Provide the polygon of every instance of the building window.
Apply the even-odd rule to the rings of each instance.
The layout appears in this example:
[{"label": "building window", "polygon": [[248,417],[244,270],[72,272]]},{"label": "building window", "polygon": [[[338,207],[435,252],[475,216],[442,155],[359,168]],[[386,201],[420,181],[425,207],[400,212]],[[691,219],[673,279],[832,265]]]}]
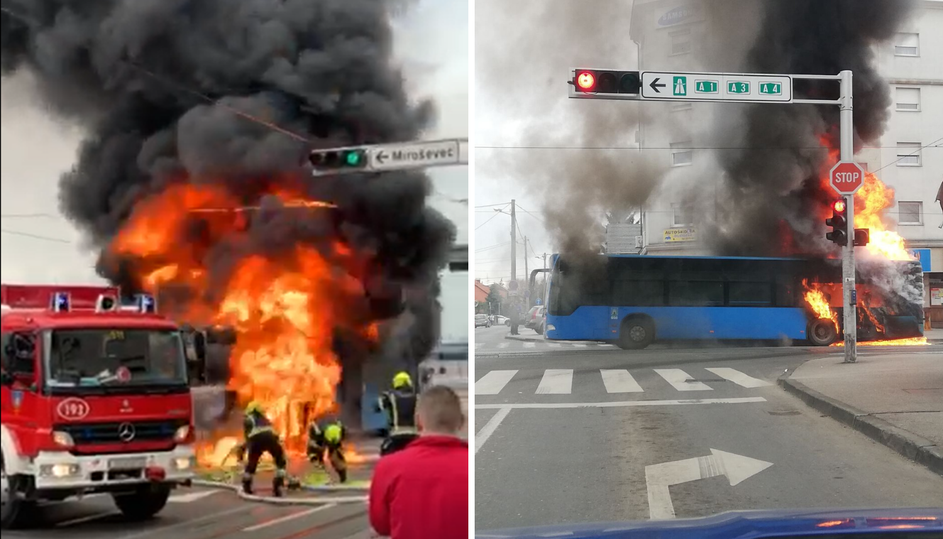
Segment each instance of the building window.
[{"label": "building window", "polygon": [[672,204],[673,220],[672,226],[678,227],[679,226],[688,226],[693,225],[693,209],[690,205],[684,204]]},{"label": "building window", "polygon": [[904,225],[921,225],[923,216],[922,211],[922,202],[903,202],[899,202],[899,216],[898,223]]},{"label": "building window", "polygon": [[681,55],[690,53],[692,49],[692,42],[690,30],[683,30],[681,31],[673,32],[670,34],[671,44],[671,50],[670,55]]},{"label": "building window", "polygon": [[922,165],[921,152],[922,145],[919,143],[907,142],[898,142],[897,159],[898,157],[897,165],[902,167],[907,166],[918,167]]},{"label": "building window", "polygon": [[907,56],[914,57],[919,56],[919,34],[915,33],[898,33],[895,44],[895,56]]},{"label": "building window", "polygon": [[908,88],[898,87],[896,90],[896,111],[920,111],[920,88]]},{"label": "building window", "polygon": [[671,150],[672,166],[684,166],[691,165],[693,160],[693,153],[692,144],[689,142],[684,142],[680,143],[671,143]]}]

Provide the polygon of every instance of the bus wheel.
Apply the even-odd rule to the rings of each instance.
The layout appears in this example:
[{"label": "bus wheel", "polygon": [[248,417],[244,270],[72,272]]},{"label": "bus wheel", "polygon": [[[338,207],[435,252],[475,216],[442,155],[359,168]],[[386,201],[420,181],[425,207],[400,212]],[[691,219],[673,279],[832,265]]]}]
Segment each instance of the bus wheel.
[{"label": "bus wheel", "polygon": [[646,348],[654,341],[655,335],[655,330],[653,321],[646,317],[633,317],[625,320],[622,325],[618,342],[618,346],[623,349],[630,350],[637,350]]},{"label": "bus wheel", "polygon": [[828,346],[836,342],[838,336],[838,332],[834,321],[827,319],[817,319],[810,325],[808,333],[810,342],[816,346]]}]

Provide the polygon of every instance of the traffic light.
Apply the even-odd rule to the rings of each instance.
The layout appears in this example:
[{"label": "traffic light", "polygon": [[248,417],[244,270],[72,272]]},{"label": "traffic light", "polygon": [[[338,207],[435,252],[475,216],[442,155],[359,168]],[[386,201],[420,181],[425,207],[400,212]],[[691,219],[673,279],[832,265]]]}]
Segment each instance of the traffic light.
[{"label": "traffic light", "polygon": [[314,150],[309,154],[309,161],[316,170],[323,171],[351,169],[361,169],[367,167],[367,155],[366,150],[359,148],[348,149]]},{"label": "traffic light", "polygon": [[826,225],[833,230],[826,234],[826,238],[830,241],[844,247],[848,245],[848,234],[847,211],[846,201],[843,199],[839,199],[832,204],[832,208],[833,212],[832,217],[826,220]]},{"label": "traffic light", "polygon": [[870,242],[870,234],[869,229],[854,229],[854,247],[862,247],[867,246]]},{"label": "traffic light", "polygon": [[621,95],[626,97],[637,96],[641,90],[641,77],[639,71],[620,71],[593,69],[574,69],[572,84],[576,94],[589,94],[610,96],[615,95]]}]

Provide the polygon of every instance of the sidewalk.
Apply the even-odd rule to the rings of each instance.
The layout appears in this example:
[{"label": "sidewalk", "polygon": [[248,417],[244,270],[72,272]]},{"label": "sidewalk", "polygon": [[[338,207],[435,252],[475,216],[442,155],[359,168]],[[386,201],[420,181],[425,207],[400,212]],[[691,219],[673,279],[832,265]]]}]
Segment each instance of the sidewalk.
[{"label": "sidewalk", "polygon": [[935,329],[925,330],[924,334],[928,341],[932,343],[939,343],[943,344],[943,329],[933,328]]},{"label": "sidewalk", "polygon": [[927,352],[923,353],[889,354],[859,357],[857,364],[843,364],[841,358],[833,356],[807,361],[791,374],[780,379],[780,385],[817,410],[857,430],[943,476],[943,354]]}]

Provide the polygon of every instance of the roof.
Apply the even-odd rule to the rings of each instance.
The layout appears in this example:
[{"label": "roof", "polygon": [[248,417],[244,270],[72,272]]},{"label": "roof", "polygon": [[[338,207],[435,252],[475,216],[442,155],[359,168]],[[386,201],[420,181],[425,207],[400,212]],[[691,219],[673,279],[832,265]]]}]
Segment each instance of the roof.
[{"label": "roof", "polygon": [[178,327],[174,322],[160,315],[152,315],[124,312],[115,312],[99,313],[88,311],[54,312],[46,310],[11,310],[3,313],[2,320],[3,326],[43,328],[139,328],[174,329]]}]

